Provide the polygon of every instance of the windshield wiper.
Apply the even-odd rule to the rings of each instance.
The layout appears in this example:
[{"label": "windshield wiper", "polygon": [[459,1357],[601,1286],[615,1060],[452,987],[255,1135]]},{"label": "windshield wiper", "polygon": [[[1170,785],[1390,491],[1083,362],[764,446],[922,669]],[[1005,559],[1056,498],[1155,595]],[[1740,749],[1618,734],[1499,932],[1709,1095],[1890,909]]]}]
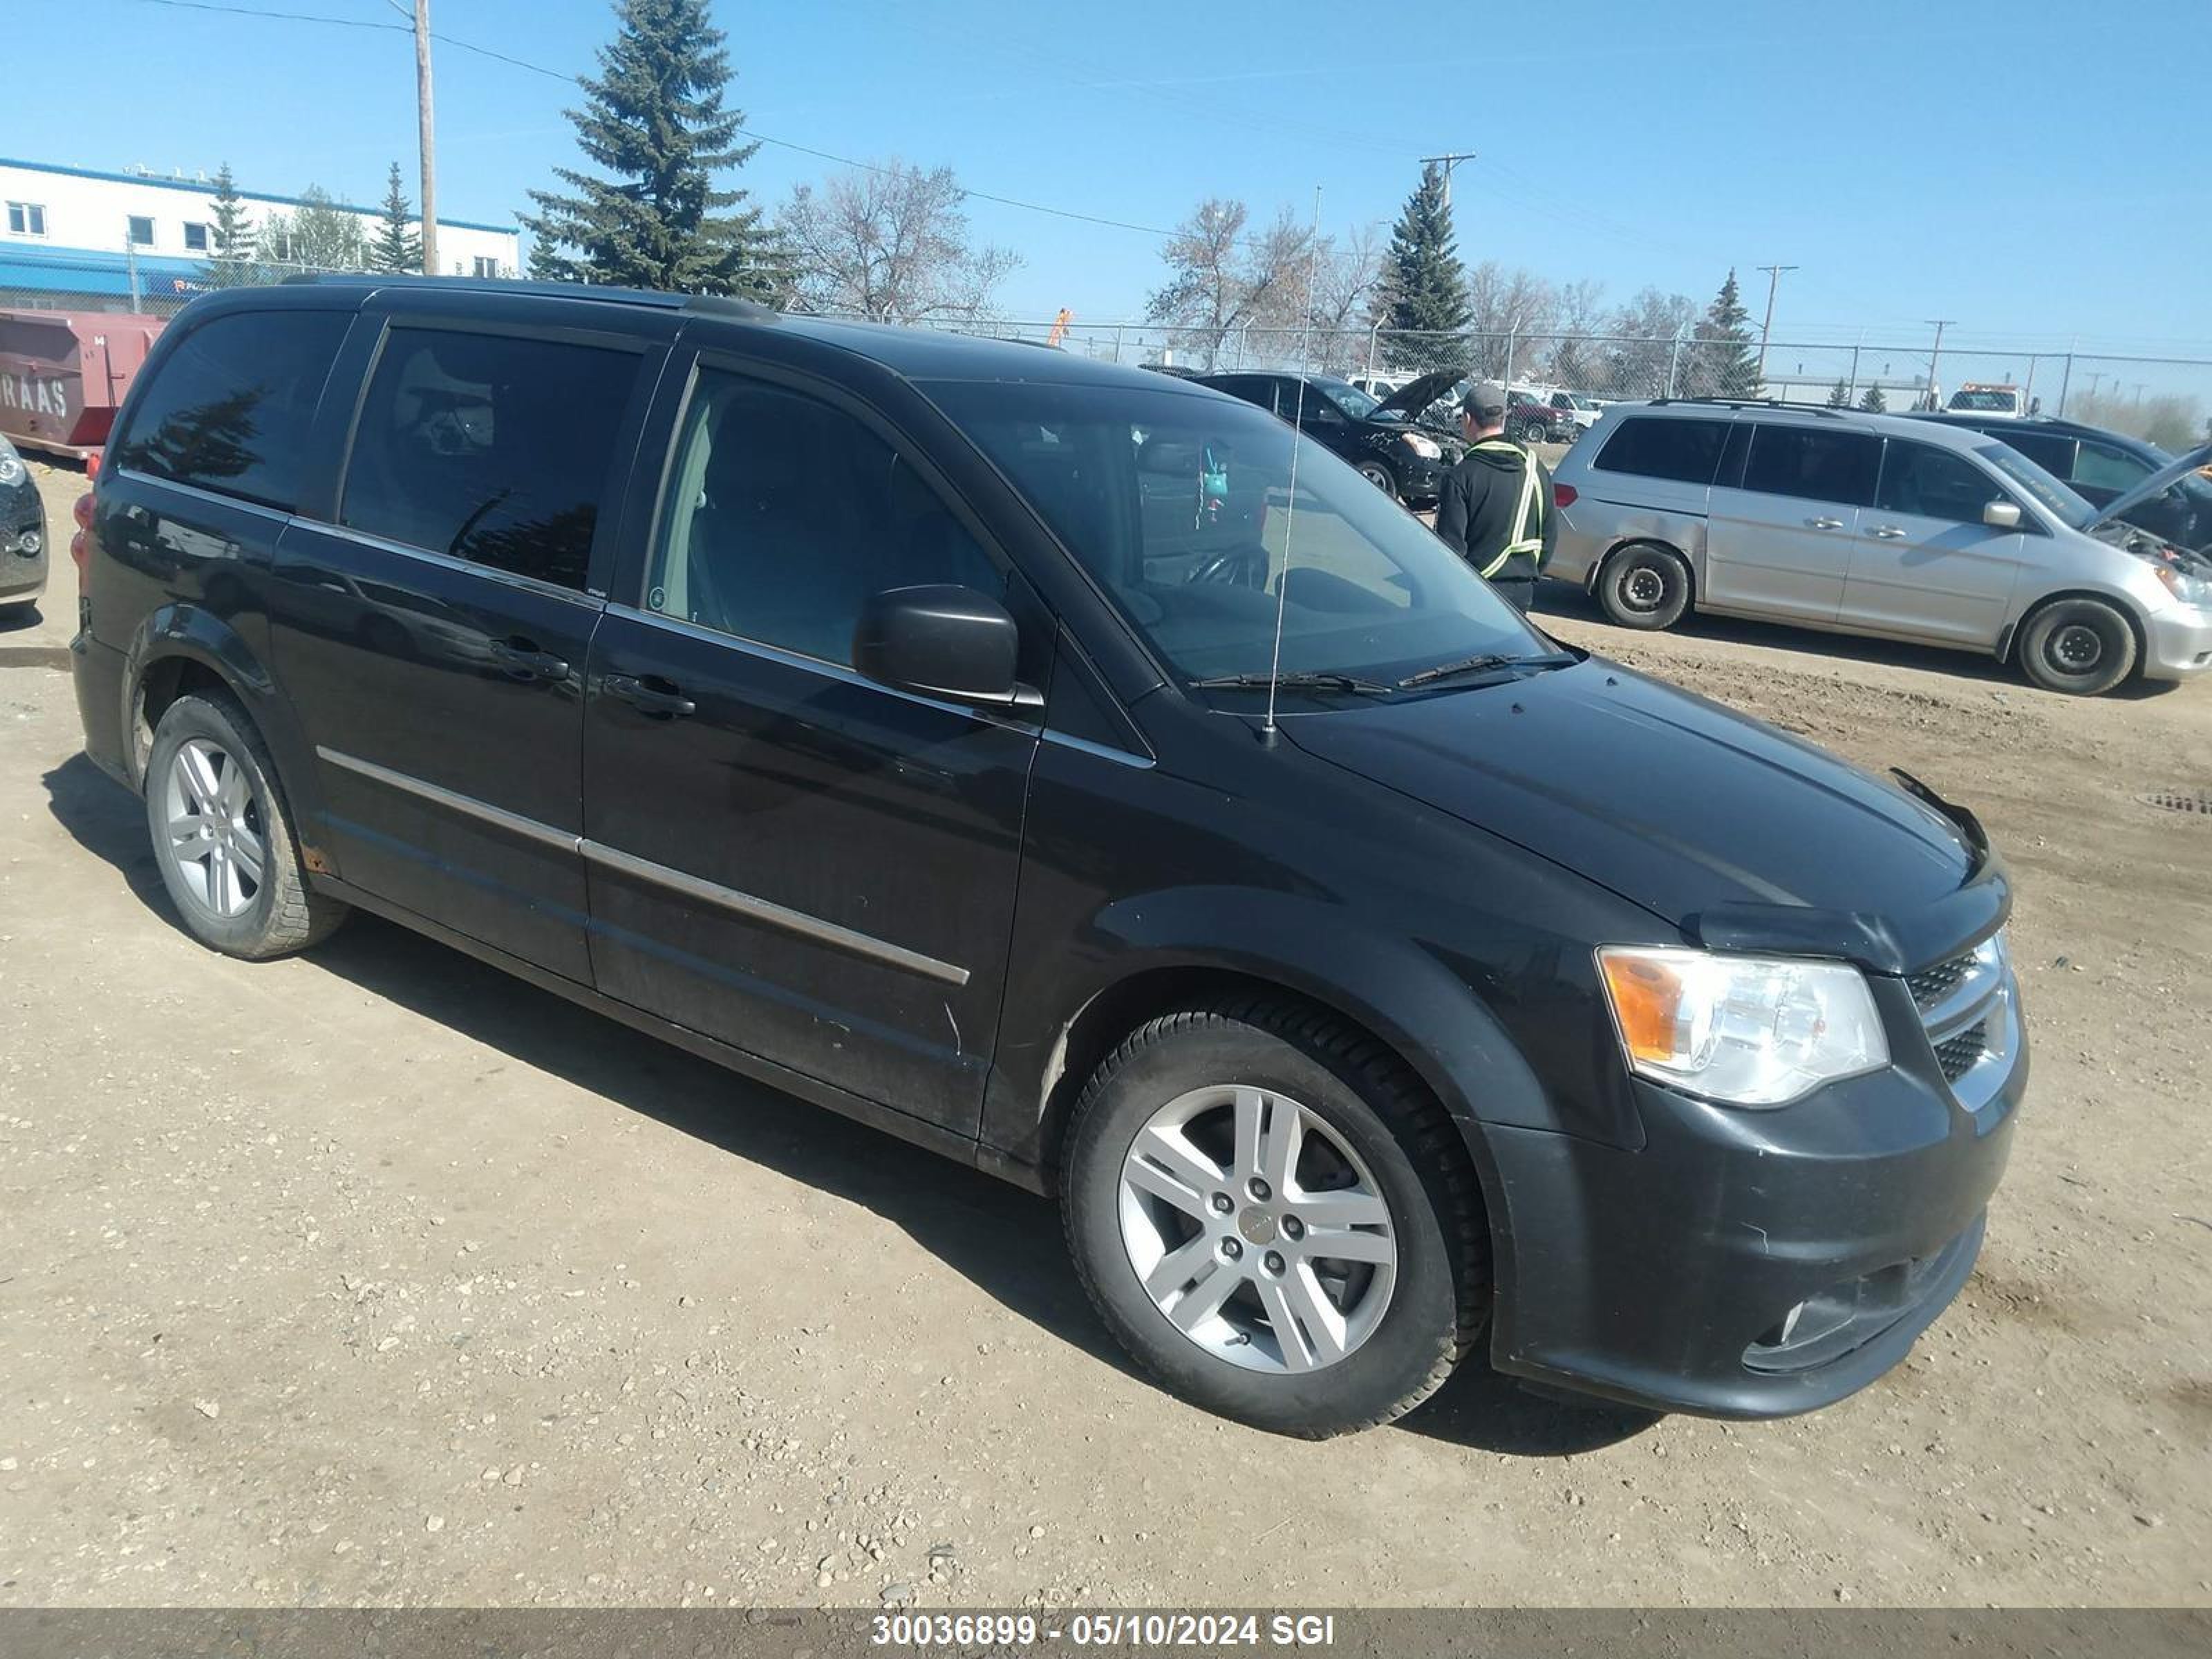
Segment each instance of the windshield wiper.
[{"label": "windshield wiper", "polygon": [[[1387,695],[1397,688],[1386,684],[1368,680],[1346,673],[1321,671],[1291,671],[1272,677],[1272,683],[1279,688],[1333,690],[1367,696]],[[1271,676],[1262,673],[1241,673],[1212,677],[1190,682],[1191,689],[1265,689],[1271,684]]]},{"label": "windshield wiper", "polygon": [[1439,665],[1419,672],[1396,682],[1397,689],[1409,689],[1468,674],[1492,672],[1507,668],[1563,666],[1577,659],[1563,652],[1539,655],[1480,654]]}]

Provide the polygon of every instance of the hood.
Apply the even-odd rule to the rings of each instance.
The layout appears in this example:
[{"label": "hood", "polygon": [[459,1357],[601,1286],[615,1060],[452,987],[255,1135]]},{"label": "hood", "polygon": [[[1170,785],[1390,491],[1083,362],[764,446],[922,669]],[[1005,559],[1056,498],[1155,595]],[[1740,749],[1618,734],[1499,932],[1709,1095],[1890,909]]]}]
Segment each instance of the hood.
[{"label": "hood", "polygon": [[1379,403],[1368,418],[1396,416],[1408,421],[1419,416],[1462,377],[1461,370],[1439,370],[1416,378]]},{"label": "hood", "polygon": [[1595,657],[1574,666],[1416,700],[1384,702],[1285,721],[1283,729],[1304,750],[1527,848],[1607,888],[1710,944],[1825,949],[1892,972],[1921,965],[2002,912],[2006,889],[1995,879],[1970,903],[1960,890],[1981,872],[1995,872],[1968,815],[1948,816],[1931,803],[1772,727]]},{"label": "hood", "polygon": [[2212,464],[2212,442],[2197,447],[2139,483],[2135,488],[2120,495],[2104,508],[2102,514],[2087,527],[2093,529],[2106,524],[2119,521],[2130,510],[2158,495],[2190,474]]}]

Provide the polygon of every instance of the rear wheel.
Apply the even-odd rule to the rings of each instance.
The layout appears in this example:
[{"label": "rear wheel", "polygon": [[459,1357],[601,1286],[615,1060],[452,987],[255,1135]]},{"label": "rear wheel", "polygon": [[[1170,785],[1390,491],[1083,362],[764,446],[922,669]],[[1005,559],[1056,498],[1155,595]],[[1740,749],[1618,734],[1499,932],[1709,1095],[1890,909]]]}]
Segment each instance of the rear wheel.
[{"label": "rear wheel", "polygon": [[179,696],[163,714],[153,739],[144,784],[149,825],[161,878],[188,930],[202,942],[226,954],[262,960],[296,951],[325,938],[346,916],[348,906],[309,890],[266,747],[241,708],[228,696],[212,692]]},{"label": "rear wheel", "polygon": [[2081,599],[2054,601],[2033,615],[2021,631],[2019,650],[2020,665],[2029,680],[2046,689],[2073,695],[2096,696],[2114,688],[2135,669],[2137,654],[2136,639],[2127,618],[2110,605],[2096,599]]},{"label": "rear wheel", "polygon": [[1665,629],[1678,622],[1687,608],[1691,595],[1691,576],[1686,562],[1672,550],[1647,543],[1623,547],[1609,556],[1601,569],[1596,593],[1607,617],[1620,626],[1649,631]]},{"label": "rear wheel", "polygon": [[1316,1438],[1391,1420],[1433,1393],[1480,1334],[1489,1309],[1486,1239],[1471,1169],[1449,1121],[1411,1073],[1384,1049],[1316,1012],[1255,997],[1178,1013],[1147,1024],[1111,1055],[1085,1088],[1068,1139],[1063,1186],[1066,1231],[1079,1272],[1101,1313],[1129,1352],[1164,1387],[1205,1408],[1272,1431]]},{"label": "rear wheel", "polygon": [[1379,461],[1364,460],[1357,464],[1356,469],[1359,474],[1391,499],[1396,499],[1398,494],[1394,478],[1388,468]]}]

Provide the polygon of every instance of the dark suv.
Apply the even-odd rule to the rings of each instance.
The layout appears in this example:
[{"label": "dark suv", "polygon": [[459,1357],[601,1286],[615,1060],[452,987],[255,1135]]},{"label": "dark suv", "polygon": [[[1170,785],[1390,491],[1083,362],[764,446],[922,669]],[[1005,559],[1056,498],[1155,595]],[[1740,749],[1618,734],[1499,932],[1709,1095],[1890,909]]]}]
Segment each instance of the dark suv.
[{"label": "dark suv", "polygon": [[[1975,431],[2002,442],[2033,461],[2096,507],[2107,507],[2175,459],[2159,447],[2120,433],[2054,417],[1990,418],[1952,411],[1911,417]],[[2127,510],[2123,520],[2194,553],[2212,554],[2212,480],[2192,473]]]},{"label": "dark suv", "polygon": [[727,301],[528,284],[353,278],[207,296],[170,325],[123,410],[83,532],[75,677],[89,755],[139,794],[168,899],[200,940],[246,959],[312,946],[356,906],[396,920],[599,1012],[920,1145],[1060,1197],[1075,1262],[1108,1325],[1166,1386],[1220,1413],[1309,1436],[1382,1422],[1426,1396],[1471,1352],[1516,1375],[1628,1401],[1750,1417],[1832,1401],[1894,1365],[1971,1271],[2027,1071],[2004,932],[2009,883],[1971,814],[1537,633],[1416,520],[1272,416],[1184,381],[953,336],[781,316]]},{"label": "dark suv", "polygon": [[1335,377],[1280,373],[1237,373],[1196,376],[1197,383],[1237,396],[1298,426],[1305,435],[1348,462],[1364,477],[1389,495],[1417,508],[1434,506],[1440,495],[1443,480],[1463,454],[1463,445],[1445,434],[1418,424],[1431,404],[1454,384],[1453,373],[1423,374],[1381,400]]}]

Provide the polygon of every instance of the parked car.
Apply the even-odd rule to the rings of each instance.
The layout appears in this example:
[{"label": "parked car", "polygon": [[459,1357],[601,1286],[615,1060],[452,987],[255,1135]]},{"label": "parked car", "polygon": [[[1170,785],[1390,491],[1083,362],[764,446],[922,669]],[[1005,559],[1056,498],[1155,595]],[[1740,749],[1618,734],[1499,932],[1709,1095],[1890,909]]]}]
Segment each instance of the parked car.
[{"label": "parked car", "polygon": [[[1762,725],[1546,638],[1352,466],[1247,404],[1182,380],[997,342],[786,315],[728,301],[531,283],[361,277],[222,292],[180,313],[125,407],[89,508],[74,672],[88,755],[142,798],[162,887],[196,939],[249,961],[310,947],[362,907],[816,1103],[1059,1198],[1077,1268],[1108,1326],[1168,1389],[1271,1430],[1320,1436],[1398,1415],[1471,1355],[1555,1389],[1736,1418],[1803,1412],[1853,1392],[1897,1364],[1971,1273],[2027,1069],[2005,936],[2010,882],[1973,817],[1911,779],[1880,780]],[[414,608],[435,623],[434,652],[353,623]]]},{"label": "parked car", "polygon": [[[2017,450],[2098,507],[2107,507],[2175,459],[2160,447],[2121,434],[2077,422],[2050,417],[1998,418],[1944,413],[1916,417],[1981,432]],[[2212,479],[2188,471],[2166,488],[2131,505],[2123,521],[2197,553],[2212,553]]]},{"label": "parked car", "polygon": [[1504,422],[1504,434],[1514,441],[1526,444],[1571,442],[1582,428],[1571,405],[1558,404],[1550,391],[1509,390],[1509,403]]},{"label": "parked car", "polygon": [[1944,405],[1945,412],[1999,419],[2017,419],[2025,417],[2029,412],[2025,388],[2008,383],[1966,383],[1953,392]]},{"label": "parked car", "polygon": [[26,464],[4,435],[0,437],[0,616],[35,605],[46,586],[49,555],[46,542],[44,511],[40,493]]},{"label": "parked car", "polygon": [[1915,418],[1690,399],[1617,409],[1606,417],[1604,442],[1571,452],[1554,471],[1559,538],[1550,574],[1585,584],[1622,626],[1664,629],[1694,610],[1972,649],[2016,664],[2034,683],[2054,690],[2095,696],[2130,677],[2179,680],[2212,668],[2212,568],[2122,523],[2126,511],[2212,454],[2209,447],[2154,476],[2101,511],[2016,450],[1979,433]]},{"label": "parked car", "polygon": [[1355,374],[1347,377],[1346,384],[1379,401],[1393,395],[1413,377],[1402,374],[1376,375]]},{"label": "parked car", "polygon": [[1218,374],[1197,377],[1198,383],[1227,392],[1298,425],[1305,434],[1350,463],[1371,484],[1412,507],[1428,507],[1438,499],[1443,477],[1463,454],[1463,445],[1441,430],[1421,428],[1414,420],[1454,381],[1454,373],[1444,371],[1416,377],[1380,401],[1334,377],[1277,373]]}]

